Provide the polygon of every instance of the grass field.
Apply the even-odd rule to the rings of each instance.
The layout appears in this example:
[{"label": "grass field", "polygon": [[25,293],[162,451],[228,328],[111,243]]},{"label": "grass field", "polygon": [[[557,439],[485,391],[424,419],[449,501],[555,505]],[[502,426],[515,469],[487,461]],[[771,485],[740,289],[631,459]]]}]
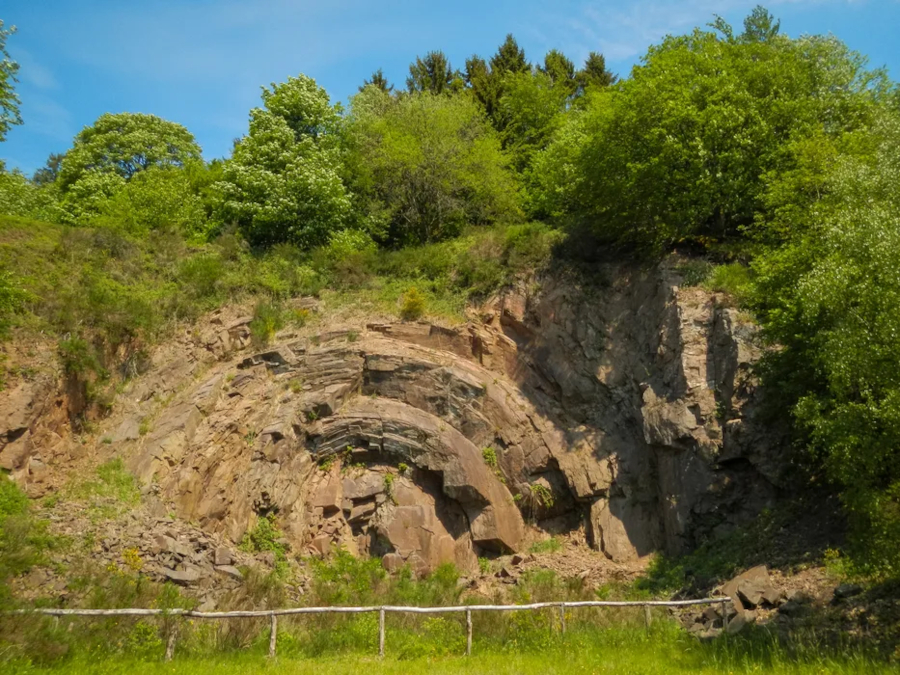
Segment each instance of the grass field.
[{"label": "grass field", "polygon": [[727,638],[704,643],[669,625],[649,632],[632,629],[622,630],[578,631],[541,649],[525,644],[520,652],[511,645],[492,645],[480,651],[477,645],[473,657],[445,656],[398,659],[390,656],[390,639],[387,645],[388,657],[382,660],[371,654],[361,653],[305,658],[288,648],[289,653],[270,660],[264,656],[265,645],[258,643],[242,652],[206,657],[179,656],[171,663],[105,655],[92,659],[82,655],[45,668],[23,663],[9,663],[4,668],[5,673],[89,674],[104,675],[146,675],[166,673],[233,675],[278,674],[355,675],[381,673],[394,675],[476,673],[511,675],[570,673],[622,674],[719,673],[768,673],[779,674],[862,673],[871,674],[897,672],[896,666],[846,652],[840,655],[829,649],[830,656],[807,645],[799,650],[780,645],[760,634],[736,638]]}]

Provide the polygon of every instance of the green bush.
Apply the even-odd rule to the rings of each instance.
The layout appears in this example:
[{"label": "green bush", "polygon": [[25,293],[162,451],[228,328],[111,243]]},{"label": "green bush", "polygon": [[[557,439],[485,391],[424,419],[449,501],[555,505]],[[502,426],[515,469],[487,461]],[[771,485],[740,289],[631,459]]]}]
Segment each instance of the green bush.
[{"label": "green bush", "polygon": [[9,478],[4,473],[0,472],[0,518],[17,515],[21,515],[26,513],[28,509],[28,498],[16,484]]},{"label": "green bush", "polygon": [[404,295],[400,309],[400,314],[403,319],[412,321],[420,318],[424,315],[426,307],[426,303],[424,298],[415,287],[411,287]]},{"label": "green bush", "polygon": [[263,346],[268,344],[274,336],[284,325],[284,311],[279,303],[268,301],[261,301],[255,306],[253,317],[249,325],[252,338],[255,344]]}]

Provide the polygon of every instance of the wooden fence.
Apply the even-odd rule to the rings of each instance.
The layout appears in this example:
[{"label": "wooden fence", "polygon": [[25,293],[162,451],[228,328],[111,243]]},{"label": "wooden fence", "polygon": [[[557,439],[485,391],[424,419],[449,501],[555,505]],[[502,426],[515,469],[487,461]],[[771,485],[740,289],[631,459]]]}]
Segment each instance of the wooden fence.
[{"label": "wooden fence", "polygon": [[[29,610],[14,610],[5,614],[47,615],[57,617],[164,616],[215,620],[238,618],[269,618],[270,625],[269,642],[269,657],[276,657],[277,620],[279,616],[334,613],[351,614],[379,612],[379,656],[383,657],[385,653],[385,613],[439,614],[465,612],[467,637],[466,644],[466,656],[471,655],[473,634],[472,612],[522,611],[557,608],[559,612],[560,628],[563,633],[566,629],[565,609],[592,607],[643,607],[646,627],[651,626],[651,607],[680,607],[719,604],[730,602],[730,597],[687,600],[656,601],[579,601],[549,602],[515,605],[472,605],[437,607],[390,606],[350,607],[341,606],[321,607],[301,607],[273,610],[259,610],[208,612],[180,609],[142,609],[134,608],[112,609],[62,609],[44,608]],[[174,654],[177,632],[174,628],[168,631],[165,659],[170,661]]]}]

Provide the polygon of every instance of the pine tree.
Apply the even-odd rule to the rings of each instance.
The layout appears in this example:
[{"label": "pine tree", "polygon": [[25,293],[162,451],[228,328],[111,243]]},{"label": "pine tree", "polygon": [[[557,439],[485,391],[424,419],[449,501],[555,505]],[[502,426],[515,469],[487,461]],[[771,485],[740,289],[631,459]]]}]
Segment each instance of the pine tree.
[{"label": "pine tree", "polygon": [[583,94],[588,88],[598,88],[607,87],[615,83],[618,78],[606,68],[605,59],[603,55],[592,51],[586,60],[584,67],[576,75],[579,87],[579,93]]},{"label": "pine tree", "polygon": [[526,59],[524,49],[520,48],[512,34],[508,34],[503,44],[499,47],[497,52],[491,59],[490,63],[492,75],[501,77],[508,73],[518,73],[528,71],[531,67]]},{"label": "pine tree", "polygon": [[478,103],[482,106],[489,118],[494,116],[498,99],[496,84],[486,60],[476,55],[474,55],[466,60],[465,83]]},{"label": "pine tree", "polygon": [[383,75],[383,70],[380,68],[374,72],[369,80],[364,80],[363,85],[359,87],[360,92],[367,86],[372,85],[386,93],[392,93],[394,90],[394,86],[388,82],[387,78]]},{"label": "pine tree", "polygon": [[744,20],[744,32],[741,37],[744,42],[767,42],[774,38],[780,31],[780,20],[778,20],[761,5],[757,5]]},{"label": "pine tree", "polygon": [[574,94],[578,87],[574,63],[558,50],[554,49],[545,55],[544,61],[543,65],[538,67],[539,71],[549,76],[554,86],[559,86],[564,88],[570,96]]},{"label": "pine tree", "polygon": [[46,185],[55,182],[60,170],[64,154],[51,153],[44,167],[36,170],[32,179],[35,184],[40,185]]},{"label": "pine tree", "polygon": [[445,54],[438,50],[429,52],[424,59],[418,56],[415,62],[409,66],[410,75],[407,79],[407,87],[410,93],[421,92],[429,92],[435,94],[454,91],[462,88],[462,76],[453,69]]}]

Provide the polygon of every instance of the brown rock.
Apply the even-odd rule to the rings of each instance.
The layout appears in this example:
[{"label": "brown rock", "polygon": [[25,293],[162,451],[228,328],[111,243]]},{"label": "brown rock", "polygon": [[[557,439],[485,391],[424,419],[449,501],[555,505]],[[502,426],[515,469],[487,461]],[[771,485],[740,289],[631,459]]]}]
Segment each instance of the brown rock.
[{"label": "brown rock", "polygon": [[228,548],[219,546],[215,549],[214,556],[214,564],[217,566],[227,566],[232,564],[232,554]]},{"label": "brown rock", "polygon": [[240,570],[236,567],[229,565],[216,565],[215,568],[216,571],[222,573],[231,577],[238,580],[243,580],[243,575]]},{"label": "brown rock", "polygon": [[319,535],[312,539],[309,545],[312,550],[318,555],[323,556],[330,552],[331,548],[331,536],[323,534],[324,535]]},{"label": "brown rock", "polygon": [[194,569],[176,570],[165,568],[163,568],[162,573],[165,576],[170,580],[180,585],[188,585],[198,582],[201,576],[198,570]]},{"label": "brown rock", "polygon": [[398,553],[388,553],[382,557],[382,564],[385,569],[390,572],[394,572],[402,568],[405,564],[404,560]]},{"label": "brown rock", "polygon": [[726,627],[726,632],[729,634],[737,634],[749,625],[756,622],[756,615],[753,611],[741,609],[735,615],[730,618]]},{"label": "brown rock", "polygon": [[[748,592],[750,592],[753,599],[760,600],[763,592],[771,587],[771,583],[767,569],[763,564],[747,570],[724,584],[721,589],[723,593],[731,598],[735,609],[739,611],[744,609],[743,599],[739,592],[740,587],[746,583]],[[763,590],[757,594],[757,589],[761,587]],[[750,605],[748,600],[748,609],[757,605]]]}]

